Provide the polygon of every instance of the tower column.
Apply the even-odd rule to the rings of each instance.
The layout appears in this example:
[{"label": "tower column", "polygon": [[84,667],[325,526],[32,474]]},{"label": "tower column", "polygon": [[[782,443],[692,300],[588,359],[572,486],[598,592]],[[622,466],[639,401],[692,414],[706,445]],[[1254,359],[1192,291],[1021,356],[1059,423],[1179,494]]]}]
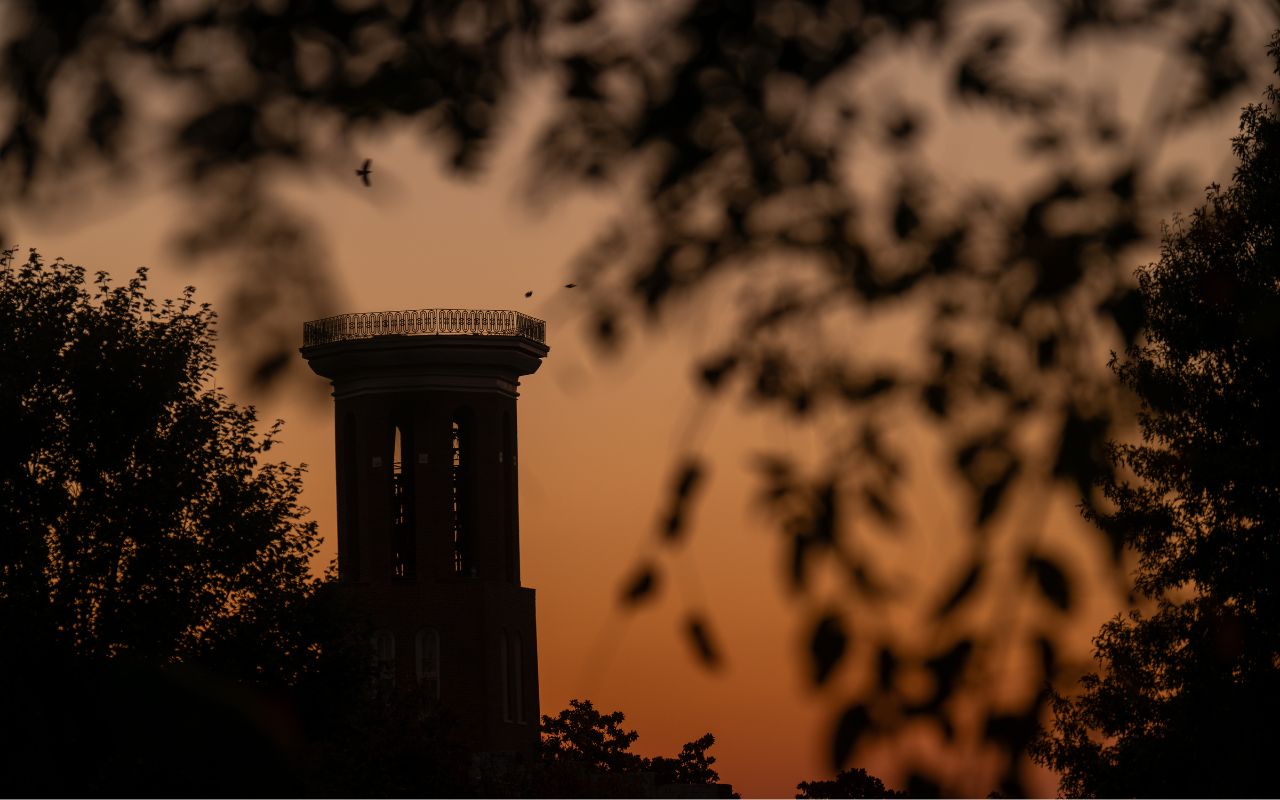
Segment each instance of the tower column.
[{"label": "tower column", "polygon": [[343,315],[305,324],[302,354],[316,373],[332,381],[335,411],[339,581],[375,631],[370,645],[380,666],[379,680],[422,697],[458,718],[465,740],[476,752],[534,752],[539,716],[534,591],[520,585],[516,425],[518,378],[535,372],[547,353],[544,322],[511,311],[431,310]]}]

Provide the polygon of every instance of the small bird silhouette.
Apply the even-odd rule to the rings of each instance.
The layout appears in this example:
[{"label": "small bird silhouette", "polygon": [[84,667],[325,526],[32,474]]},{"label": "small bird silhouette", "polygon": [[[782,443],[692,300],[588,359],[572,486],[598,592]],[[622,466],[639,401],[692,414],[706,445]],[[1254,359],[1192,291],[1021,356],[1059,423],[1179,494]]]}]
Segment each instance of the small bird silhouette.
[{"label": "small bird silhouette", "polygon": [[355,173],[359,175],[365,187],[370,187],[371,185],[370,177],[371,173],[371,159],[365,159],[361,168],[356,170]]},{"label": "small bird silhouette", "polygon": [[575,283],[567,283],[569,284],[565,284],[564,288],[569,289],[575,288],[578,285]]},{"label": "small bird silhouette", "polygon": [[525,298],[529,298],[533,295],[533,291],[526,291],[524,295]]}]

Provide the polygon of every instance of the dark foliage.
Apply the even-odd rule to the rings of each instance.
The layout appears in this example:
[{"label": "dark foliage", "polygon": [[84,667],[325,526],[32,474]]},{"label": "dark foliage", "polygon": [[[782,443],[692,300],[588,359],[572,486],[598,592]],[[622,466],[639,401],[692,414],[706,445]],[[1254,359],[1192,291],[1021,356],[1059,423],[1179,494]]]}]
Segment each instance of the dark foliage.
[{"label": "dark foliage", "polygon": [[819,798],[906,798],[906,794],[887,788],[880,779],[867,773],[863,768],[849,768],[839,772],[834,780],[812,781],[801,782],[797,786],[797,800],[815,800]]},{"label": "dark foliage", "polygon": [[[1132,249],[1149,242],[1174,183],[1160,152],[1166,138],[1232,105],[1258,60],[1246,41],[1272,3],[1108,0],[1028,4],[1020,17],[1002,0],[855,3],[838,0],[697,0],[639,5],[597,0],[176,3],[172,2],[42,3],[11,3],[0,73],[0,170],[18,203],[55,214],[86,167],[103,165],[114,182],[143,164],[184,180],[194,211],[177,240],[189,255],[235,252],[234,312],[259,360],[251,374],[267,384],[289,363],[297,332],[277,308],[328,312],[332,294],[317,233],[270,190],[272,178],[286,171],[331,171],[354,184],[352,137],[408,121],[464,175],[480,170],[512,99],[533,84],[550,85],[551,106],[529,162],[531,194],[541,202],[582,187],[627,186],[622,215],[581,255],[572,277],[599,344],[618,351],[640,325],[662,323],[732,277],[744,288],[725,344],[701,355],[696,375],[711,401],[737,395],[796,420],[829,422],[823,466],[814,473],[776,453],[761,459],[765,498],[786,544],[786,578],[799,594],[824,562],[849,578],[843,600],[812,637],[813,680],[824,683],[857,658],[891,653],[878,703],[847,697],[834,708],[837,759],[852,755],[861,735],[931,720],[951,739],[950,695],[965,687],[969,655],[1033,648],[1050,676],[1057,665],[1044,631],[972,624],[969,609],[994,594],[1005,608],[1031,597],[1057,615],[1075,612],[1072,570],[1037,551],[1012,581],[991,568],[990,530],[1008,517],[1012,499],[1061,490],[1083,495],[1112,469],[1102,450],[1117,411],[1112,378],[1095,357],[1100,343],[1132,344],[1142,324],[1141,304],[1127,277]],[[969,493],[972,555],[930,605],[933,634],[908,647],[883,630],[849,621],[883,618],[900,596],[863,538],[903,524],[897,493],[911,460],[889,429],[907,414],[923,419],[944,439],[953,478]],[[1026,180],[942,189],[926,154],[938,114],[984,115],[1021,140]],[[1112,68],[1087,83],[1075,68],[1084,49],[1140,40],[1166,60],[1142,110],[1117,109]],[[654,549],[678,548],[691,534],[687,512],[703,465],[682,452]],[[861,330],[913,308],[912,345],[900,360],[866,347]],[[724,662],[706,612],[684,616],[689,645],[710,668]],[[626,587],[623,602],[638,603],[662,584],[661,553],[654,553]],[[921,55],[945,91],[942,110],[915,101],[920,74],[902,64]],[[923,702],[896,691],[896,674],[932,671],[939,691]],[[148,95],[182,97],[162,119],[149,112]],[[1016,786],[1018,751],[1012,749],[1004,785]],[[1043,708],[1039,697],[1018,714],[1033,723]],[[888,165],[884,186],[867,185],[877,165]]]},{"label": "dark foliage", "polygon": [[25,262],[8,250],[0,259],[0,415],[6,431],[0,451],[0,529],[5,530],[0,558],[0,628],[15,641],[38,642],[40,649],[90,661],[127,657],[154,664],[195,662],[261,685],[293,685],[316,661],[300,619],[318,584],[309,569],[319,538],[298,502],[302,469],[261,460],[274,444],[281,423],[260,437],[253,409],[236,407],[213,387],[213,312],[195,302],[189,289],[180,300],[160,303],[146,296],[144,270],[123,286],[113,287],[103,272],[87,287],[84,268],[57,262],[46,265],[34,251]]},{"label": "dark foliage", "polygon": [[629,731],[621,727],[626,715],[619,711],[603,714],[596,710],[591,702],[573,699],[569,708],[562,710],[555,718],[544,714],[541,722],[542,732],[539,758],[544,764],[571,763],[580,765],[592,772],[635,772],[643,765],[643,758],[629,751],[639,735],[633,730]]},{"label": "dark foliage", "polygon": [[0,766],[8,792],[34,796],[261,796],[300,795],[459,796],[469,785],[445,720],[424,716],[421,702],[371,697],[367,643],[334,586],[311,575],[318,538],[298,501],[302,468],[264,461],[281,424],[259,435],[253,409],[234,406],[213,385],[213,312],[187,292],[175,302],[148,298],[144,271],[121,287],[101,273],[88,285],[84,268],[6,251],[0,259],[0,594]]},{"label": "dark foliage", "polygon": [[620,711],[602,715],[590,701],[573,699],[556,717],[543,715],[538,767],[531,775],[533,795],[548,797],[634,796],[643,787],[650,790],[663,785],[709,785],[719,783],[719,775],[713,768],[716,758],[706,753],[716,741],[711,732],[685,745],[675,757],[643,757],[630,751],[639,734],[622,726],[626,716]]},{"label": "dark foliage", "polygon": [[[322,663],[311,621],[318,582],[309,572],[318,537],[297,502],[302,469],[263,461],[280,427],[260,437],[252,408],[237,408],[213,387],[212,312],[186,292],[180,300],[158,303],[145,295],[145,272],[115,288],[102,273],[88,286],[84,269],[59,262],[45,264],[34,250],[24,262],[10,250],[0,257],[0,413],[5,429],[0,451],[0,671],[10,689],[3,718],[5,771],[12,787],[44,794],[191,793],[192,774],[208,774],[210,792],[240,794],[256,779],[277,790],[297,779],[287,758],[295,721],[265,700],[268,694],[303,685]],[[228,757],[245,765],[239,776],[212,767]]]},{"label": "dark foliage", "polygon": [[[1114,363],[1120,378],[1141,400],[1142,445],[1111,445],[1110,459],[1133,472],[1141,482],[1109,481],[1104,487],[1116,510],[1093,515],[1102,529],[1140,555],[1136,587],[1155,607],[1111,620],[1094,641],[1100,670],[1085,677],[1078,697],[1054,699],[1054,728],[1036,743],[1037,759],[1062,773],[1061,791],[1071,796],[1272,796],[1280,786],[1269,757],[1278,742],[1274,723],[1280,713],[1280,596],[1275,565],[1280,557],[1280,473],[1276,456],[1280,442],[1280,244],[1275,226],[1280,213],[1280,93],[1271,87],[1265,103],[1245,108],[1234,147],[1241,163],[1229,188],[1210,187],[1204,206],[1165,229],[1161,259],[1138,274],[1150,322],[1146,340]],[[1270,48],[1280,74],[1280,34]]]}]

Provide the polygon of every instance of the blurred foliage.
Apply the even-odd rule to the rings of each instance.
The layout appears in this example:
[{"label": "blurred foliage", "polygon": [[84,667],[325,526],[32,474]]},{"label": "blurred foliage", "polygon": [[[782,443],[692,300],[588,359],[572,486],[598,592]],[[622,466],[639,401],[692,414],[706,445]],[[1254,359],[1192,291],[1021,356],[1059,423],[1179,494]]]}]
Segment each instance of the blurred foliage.
[{"label": "blurred foliage", "polygon": [[[1280,244],[1275,226],[1280,210],[1280,93],[1272,86],[1263,104],[1246,107],[1234,148],[1241,162],[1228,188],[1210,187],[1205,204],[1165,229],[1160,261],[1138,273],[1148,314],[1147,338],[1114,364],[1120,378],[1141,400],[1142,444],[1110,446],[1110,458],[1142,481],[1136,484],[1114,478],[1104,486],[1116,509],[1095,515],[1096,523],[1140,555],[1135,588],[1155,607],[1146,613],[1136,609],[1107,623],[1095,641],[1099,670],[1084,677],[1078,697],[1054,697],[1054,728],[1034,745],[1037,760],[1061,773],[1061,792],[1071,796],[1270,796],[1280,785],[1268,759],[1276,744],[1275,720],[1280,712],[1280,602],[1274,566],[1280,554],[1275,528],[1280,516],[1280,473],[1275,455],[1280,446]],[[1280,75],[1280,33],[1270,45]]]},{"label": "blurred foliage", "polygon": [[[479,171],[512,101],[526,85],[550,86],[550,108],[529,157],[531,198],[543,202],[581,188],[608,187],[623,195],[622,211],[573,267],[595,339],[618,351],[643,324],[661,325],[726,285],[739,285],[732,334],[701,358],[695,375],[711,400],[737,396],[823,430],[824,451],[806,459],[782,450],[759,459],[763,498],[786,545],[785,578],[811,609],[813,681],[846,694],[833,713],[832,759],[841,767],[861,742],[925,723],[956,747],[976,738],[1006,751],[1002,791],[1021,795],[1019,756],[1048,696],[1033,691],[1017,709],[986,702],[985,718],[961,727],[958,697],[1009,652],[1023,653],[1048,679],[1057,676],[1060,620],[1078,609],[1072,568],[1040,545],[1040,520],[1023,524],[1019,571],[998,570],[993,532],[1018,496],[1042,508],[1050,491],[1068,491],[1093,506],[1092,487],[1113,471],[1103,449],[1123,407],[1102,353],[1134,344],[1144,321],[1141,300],[1128,278],[1133,254],[1149,242],[1178,181],[1160,154],[1171,137],[1227,110],[1257,71],[1251,36],[1276,24],[1272,0],[1064,0],[1022,5],[992,0],[773,0],[630,3],[614,0],[438,0],[44,3],[17,1],[5,5],[0,73],[0,168],[8,202],[51,215],[75,198],[74,177],[98,168],[122,183],[144,166],[178,175],[193,207],[178,242],[192,256],[221,255],[235,272],[234,332],[259,358],[252,376],[266,385],[287,365],[298,333],[273,312],[283,307],[321,317],[334,303],[322,243],[305,218],[272,193],[272,178],[293,171],[350,173],[354,137],[410,122],[463,175]],[[922,421],[944,441],[950,471],[969,501],[969,555],[933,602],[921,637],[872,623],[903,602],[867,537],[901,528],[909,517],[899,495],[917,456],[893,432],[904,416]],[[1011,169],[982,183],[956,183],[926,156],[949,115],[984,119],[1019,143]],[[1082,52],[1111,53],[1136,42],[1161,64],[1143,108],[1118,107],[1117,66],[1079,70]],[[671,502],[658,527],[658,548],[677,548],[690,537],[689,509],[708,470],[680,453]],[[705,611],[693,610],[683,622],[697,657],[712,667],[724,661]],[[890,348],[865,348],[866,328],[909,308],[913,333]],[[1004,609],[1027,603],[1045,614],[1035,625],[976,622],[974,610],[992,597]],[[655,556],[632,577],[624,597],[638,604],[664,583]],[[819,600],[813,575],[827,566],[847,577],[847,591],[834,603]],[[945,89],[937,104],[912,96],[925,74]],[[833,675],[874,675],[855,690],[834,688]]]}]

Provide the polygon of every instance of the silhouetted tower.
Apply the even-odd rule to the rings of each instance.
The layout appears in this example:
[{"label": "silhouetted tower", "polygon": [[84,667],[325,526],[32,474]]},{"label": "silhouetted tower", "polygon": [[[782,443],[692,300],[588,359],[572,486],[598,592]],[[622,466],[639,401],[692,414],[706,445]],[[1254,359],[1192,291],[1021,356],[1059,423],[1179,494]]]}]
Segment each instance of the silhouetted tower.
[{"label": "silhouetted tower", "polygon": [[430,310],[343,315],[305,323],[302,354],[314,371],[332,381],[335,405],[339,579],[370,621],[378,682],[414,692],[428,705],[438,704],[459,720],[465,740],[478,752],[532,752],[537,740],[539,715],[534,590],[520,586],[516,405],[518,378],[536,371],[547,352],[544,322],[510,311],[434,309]]}]

